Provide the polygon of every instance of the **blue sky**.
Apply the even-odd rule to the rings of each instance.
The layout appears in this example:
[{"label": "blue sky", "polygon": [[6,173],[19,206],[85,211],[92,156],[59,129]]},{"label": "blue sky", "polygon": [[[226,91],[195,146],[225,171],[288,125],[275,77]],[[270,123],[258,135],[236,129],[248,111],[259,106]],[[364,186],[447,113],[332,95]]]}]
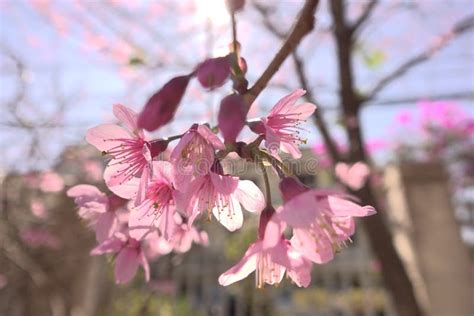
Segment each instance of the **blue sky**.
[{"label": "blue sky", "polygon": [[[147,0],[135,5],[120,4],[114,6],[103,1],[87,1],[83,6],[64,0],[52,1],[45,11],[38,10],[38,1],[28,0],[19,1],[0,0],[1,49],[1,95],[2,109],[0,145],[3,153],[2,169],[22,169],[48,167],[66,145],[83,142],[83,136],[87,128],[111,119],[111,106],[115,103],[123,103],[139,110],[149,95],[173,75],[185,73],[208,54],[218,53],[229,43],[229,30],[225,19],[216,11],[192,0],[179,2],[163,1],[157,6]],[[455,21],[474,12],[473,2],[467,1],[424,1],[420,8],[394,7],[393,2],[384,2],[374,14],[374,22],[364,30],[354,64],[360,89],[367,90],[382,76],[408,57],[414,55],[432,42],[437,34],[445,32]],[[470,32],[455,40],[430,60],[403,77],[380,95],[380,100],[397,100],[415,97],[423,98],[452,93],[471,93],[471,98],[456,100],[474,117],[474,62],[474,32]],[[336,134],[343,138],[342,130],[337,126],[338,114],[332,108],[337,105],[337,76],[333,42],[324,30],[330,25],[326,2],[323,2],[318,13],[317,31],[306,39],[298,50],[307,62],[307,74],[329,123]],[[33,122],[44,120],[49,123],[61,102],[66,106],[60,115],[54,117],[65,127],[58,129],[41,129],[38,135],[41,151],[38,159],[29,159],[28,150],[32,137],[26,130],[4,125],[13,120],[6,108],[6,103],[14,93],[16,85],[13,62],[3,53],[6,48],[20,58],[27,68],[23,75],[27,86],[27,101],[20,106],[19,113]],[[278,48],[280,43],[259,25],[260,17],[254,9],[250,8],[238,16],[242,55],[248,59],[250,81],[255,80]],[[152,69],[138,66],[129,70],[133,79],[123,77],[124,67],[111,59],[108,54],[84,45],[85,26],[77,21],[85,21],[108,40],[105,50],[121,41],[113,29],[139,43],[140,49],[130,49],[130,57],[141,56],[150,64],[164,62],[166,66]],[[206,114],[216,108],[219,97],[229,91],[227,86],[213,94],[206,94],[193,84],[177,116],[176,122],[157,133],[161,136],[178,133],[197,120],[210,119]],[[385,105],[368,105],[363,112],[363,127],[367,139],[379,139],[387,136],[395,114],[402,109],[413,109],[413,102]],[[256,115],[264,114],[290,88],[298,88],[297,81],[291,69],[291,61],[287,61],[272,82],[272,86],[259,97]],[[283,31],[289,29],[293,18],[301,5],[301,1],[280,1],[272,19]],[[380,60],[376,66],[369,67],[363,58],[378,55]],[[318,136],[312,125],[308,124],[310,143],[317,142]],[[211,38],[204,16],[210,12],[213,21]],[[351,2],[351,14],[356,15],[358,2]],[[66,24],[63,34],[54,25]],[[153,29],[153,37],[146,33],[143,28]],[[139,21],[126,25],[120,21]]]}]

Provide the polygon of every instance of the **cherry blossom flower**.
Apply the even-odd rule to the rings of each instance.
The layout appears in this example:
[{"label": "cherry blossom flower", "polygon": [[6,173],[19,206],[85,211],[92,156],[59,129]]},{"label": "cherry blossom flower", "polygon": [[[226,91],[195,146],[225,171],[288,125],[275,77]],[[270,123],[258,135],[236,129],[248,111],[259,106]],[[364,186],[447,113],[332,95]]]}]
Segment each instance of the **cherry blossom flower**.
[{"label": "cherry blossom flower", "polygon": [[48,216],[48,213],[44,204],[41,200],[35,199],[33,199],[30,204],[31,209],[31,213],[35,216],[39,218],[44,219]]},{"label": "cherry blossom flower", "polygon": [[123,186],[131,182],[136,181],[135,177],[140,177],[140,186],[137,192],[136,199],[137,204],[142,201],[148,180],[152,172],[151,164],[152,158],[158,154],[150,142],[147,141],[143,132],[137,125],[137,114],[132,110],[122,105],[114,105],[113,110],[115,116],[125,127],[112,124],[103,124],[88,130],[86,136],[86,140],[98,149],[111,156],[111,160],[106,168],[104,175],[107,185],[111,191],[122,197]]},{"label": "cherry blossom flower", "polygon": [[349,196],[333,191],[326,190],[310,189],[301,184],[294,178],[286,178],[281,181],[280,186],[285,203],[276,210],[279,218],[293,228],[293,236],[291,240],[292,246],[307,258],[316,263],[325,263],[333,259],[334,251],[339,249],[350,237],[354,233],[355,227],[353,217],[369,216],[376,213],[375,209],[370,206],[361,206],[349,200]]},{"label": "cherry blossom flower", "polygon": [[62,245],[60,239],[56,235],[49,231],[45,229],[39,228],[27,228],[29,229],[24,229],[20,231],[20,237],[23,242],[30,247],[35,248],[43,247],[51,249],[56,250],[60,249]]},{"label": "cherry blossom flower", "polygon": [[299,125],[315,111],[316,105],[309,103],[296,104],[297,100],[307,92],[301,89],[297,89],[290,94],[279,100],[270,112],[268,116],[256,121],[252,121],[248,123],[251,130],[265,136],[265,146],[269,149],[272,154],[276,154],[277,149],[281,149],[283,152],[291,154],[296,159],[301,158],[301,153],[297,145],[305,142],[298,133],[303,130]]},{"label": "cherry blossom flower", "polygon": [[209,218],[211,213],[225,227],[230,231],[234,231],[240,228],[243,222],[243,216],[240,204],[242,204],[247,211],[254,212],[261,211],[265,206],[265,200],[263,194],[260,190],[252,181],[246,180],[241,180],[237,177],[222,174],[217,169],[204,176],[195,178],[188,186],[186,193],[180,195],[182,205],[186,206],[185,210],[188,216],[188,224],[191,226],[195,219],[202,211],[207,210]]},{"label": "cherry blossom flower", "polygon": [[289,277],[300,287],[307,287],[311,280],[311,271],[312,265],[310,261],[306,259],[298,252],[293,247],[288,240],[284,239],[281,234],[283,230],[283,223],[273,221],[275,225],[267,227],[263,236],[260,234],[259,239],[254,243],[250,245],[240,262],[219,276],[219,284],[226,286],[245,278],[254,271],[256,272],[256,285],[259,289],[266,283],[272,285],[276,285],[280,283],[286,270]]},{"label": "cherry blossom flower", "polygon": [[115,195],[108,196],[95,187],[95,186],[82,184],[74,186],[67,191],[67,195],[75,199],[75,202],[79,208],[78,213],[81,218],[87,221],[90,226],[95,230],[97,241],[101,242],[113,235],[120,225],[121,222],[118,210],[125,205],[127,201]]},{"label": "cherry blossom flower", "polygon": [[180,223],[176,229],[173,236],[173,248],[176,252],[180,253],[184,253],[190,250],[193,242],[200,245],[204,246],[208,246],[209,242],[207,233],[204,231],[198,231],[194,226],[190,226],[184,223]]},{"label": "cherry blossom flower", "polygon": [[91,251],[91,255],[100,255],[108,253],[116,253],[117,255],[115,262],[115,279],[117,284],[124,284],[129,282],[135,275],[140,265],[144,268],[146,282],[150,279],[149,265],[142,248],[143,243],[122,232],[116,232],[111,238],[107,239]]},{"label": "cherry blossom flower", "polygon": [[[176,207],[175,175],[174,167],[171,163],[164,161],[153,161],[153,167],[154,173],[149,184],[142,203],[132,208],[129,220],[129,224],[130,236],[138,240],[141,239],[156,226],[165,239],[170,240],[177,225],[175,218]],[[129,197],[132,197],[136,189],[132,185],[128,187]]]},{"label": "cherry blossom flower", "polygon": [[367,179],[370,174],[370,170],[368,166],[363,162],[357,162],[351,166],[345,163],[337,163],[335,167],[335,171],[336,175],[342,183],[346,185],[350,188],[354,190],[358,190],[363,187]]},{"label": "cherry blossom flower", "polygon": [[219,138],[205,125],[194,124],[182,137],[180,141],[171,154],[171,160],[178,169],[177,176],[203,175],[207,174],[214,160],[215,155],[214,154],[215,150],[221,150],[225,149],[225,146]]}]

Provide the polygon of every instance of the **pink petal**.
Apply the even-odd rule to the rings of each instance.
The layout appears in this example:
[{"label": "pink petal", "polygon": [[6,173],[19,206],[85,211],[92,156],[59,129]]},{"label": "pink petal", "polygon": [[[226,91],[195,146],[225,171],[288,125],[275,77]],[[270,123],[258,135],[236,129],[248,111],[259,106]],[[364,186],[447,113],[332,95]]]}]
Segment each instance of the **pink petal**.
[{"label": "pink petal", "polygon": [[221,209],[214,207],[212,211],[216,219],[225,227],[232,232],[242,227],[243,221],[243,216],[239,202],[233,197],[229,197],[229,204],[226,208]]},{"label": "pink petal", "polygon": [[318,214],[318,202],[314,195],[313,191],[308,191],[298,195],[287,202],[281,207],[277,208],[276,210],[281,220],[285,221],[289,225],[295,228],[305,227],[309,227],[313,223],[315,219]]},{"label": "pink petal", "polygon": [[114,232],[117,225],[117,220],[114,212],[110,211],[102,214],[99,217],[95,227],[96,237],[99,242],[101,242],[112,236]]},{"label": "pink petal", "polygon": [[210,175],[212,183],[214,187],[218,192],[223,194],[228,195],[234,192],[237,188],[239,184],[239,178],[230,176],[220,175],[210,171]]},{"label": "pink petal", "polygon": [[135,205],[140,205],[144,200],[146,196],[149,181],[151,177],[151,173],[150,166],[146,165],[143,170],[140,179],[138,189],[135,200]]},{"label": "pink petal", "polygon": [[194,137],[194,132],[191,132],[193,131],[185,133],[185,134],[180,140],[176,146],[173,150],[170,157],[171,157],[171,160],[177,160],[181,158],[182,151],[184,150],[184,149]]},{"label": "pink petal", "polygon": [[241,260],[235,265],[231,268],[219,276],[218,282],[223,286],[227,286],[231,284],[241,280],[245,278],[256,269],[257,252],[261,251],[261,243],[253,243],[248,249]]},{"label": "pink petal", "polygon": [[317,236],[318,238],[318,244],[316,244],[315,237],[311,236],[311,233],[308,232],[301,229],[293,229],[293,236],[291,240],[291,245],[300,253],[308,259],[316,263],[321,264],[327,263],[333,259],[334,255],[331,241],[321,234]]},{"label": "pink petal", "polygon": [[77,185],[70,188],[67,192],[67,196],[70,197],[74,198],[84,196],[97,196],[97,197],[101,196],[105,196],[103,192],[102,192],[96,187],[92,185],[82,184],[81,185]]},{"label": "pink petal", "polygon": [[174,183],[175,179],[175,172],[174,167],[170,162],[164,161],[153,161],[153,179],[155,180],[159,180],[163,181],[167,184],[170,185]]},{"label": "pink petal", "polygon": [[168,206],[162,212],[158,219],[157,220],[158,222],[159,223],[155,224],[159,229],[165,240],[170,241],[171,241],[174,233],[177,227],[177,225],[174,217],[176,211],[174,207]]},{"label": "pink petal", "polygon": [[252,181],[248,180],[240,180],[234,194],[237,199],[244,207],[247,211],[254,212],[259,212],[265,208],[265,197],[261,191]]},{"label": "pink petal", "polygon": [[282,240],[282,236],[286,227],[285,223],[279,219],[278,214],[274,214],[268,222],[265,228],[264,237],[262,241],[262,245],[263,249],[273,248]]},{"label": "pink petal", "polygon": [[217,150],[222,150],[226,149],[224,144],[218,136],[212,132],[208,126],[204,125],[199,125],[197,129],[197,132],[205,139]]},{"label": "pink petal", "polygon": [[273,108],[269,114],[269,116],[270,116],[281,113],[286,113],[297,100],[298,99],[306,93],[306,91],[302,89],[297,89],[293,91],[293,92],[279,100]]},{"label": "pink petal", "polygon": [[105,168],[104,175],[104,179],[108,188],[114,193],[120,197],[126,199],[130,199],[136,196],[140,182],[140,179],[136,177],[133,177],[126,181],[126,179],[122,176],[120,176],[120,172],[125,166],[118,164],[114,165],[112,162]]},{"label": "pink petal", "polygon": [[138,130],[137,121],[138,114],[135,112],[131,109],[125,106],[120,104],[117,104],[113,106],[113,112],[116,118],[123,124],[132,132],[134,132]]},{"label": "pink petal", "polygon": [[132,209],[129,216],[129,220],[128,224],[130,237],[140,241],[149,231],[155,227],[154,225],[158,215],[154,213],[154,209],[151,203],[147,201],[141,205]]},{"label": "pink petal", "polygon": [[104,240],[104,241],[92,250],[90,254],[93,255],[101,255],[107,253],[115,253],[119,251],[124,245],[124,241],[114,237]]},{"label": "pink petal", "polygon": [[300,150],[299,150],[298,146],[291,142],[281,142],[281,147],[282,151],[286,153],[291,154],[294,159],[298,159],[301,158],[302,155]]},{"label": "pink petal", "polygon": [[119,253],[116,259],[115,266],[115,278],[117,284],[124,284],[129,282],[135,275],[137,271],[140,261],[138,250],[134,248],[126,247]]},{"label": "pink petal", "polygon": [[[304,258],[300,253],[291,247],[288,252],[288,256],[293,263],[291,268],[287,268],[287,274],[297,286],[302,287],[308,287],[311,281],[311,275],[312,263]],[[294,262],[298,262],[298,264],[294,264]]]},{"label": "pink petal", "polygon": [[325,207],[329,208],[332,213],[336,216],[351,216],[362,217],[367,216],[374,215],[376,212],[374,208],[370,206],[361,206],[346,199],[341,198],[337,196],[330,195],[324,200],[320,201]]},{"label": "pink petal", "polygon": [[99,150],[105,152],[114,147],[119,146],[123,141],[115,139],[128,139],[132,136],[123,128],[117,125],[111,124],[104,124],[89,129],[86,133],[86,139],[90,144],[94,146]]},{"label": "pink petal", "polygon": [[304,120],[313,114],[317,107],[314,104],[310,103],[303,103],[294,107],[292,111],[293,113],[297,113],[300,120]]}]

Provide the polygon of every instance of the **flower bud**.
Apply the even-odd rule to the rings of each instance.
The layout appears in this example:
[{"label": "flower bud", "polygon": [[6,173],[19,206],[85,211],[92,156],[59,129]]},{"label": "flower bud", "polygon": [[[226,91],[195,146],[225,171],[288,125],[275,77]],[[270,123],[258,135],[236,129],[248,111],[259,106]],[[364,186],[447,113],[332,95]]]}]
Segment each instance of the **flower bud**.
[{"label": "flower bud", "polygon": [[218,115],[218,122],[219,128],[223,136],[226,143],[234,143],[237,137],[243,128],[245,124],[246,116],[249,108],[246,102],[241,95],[236,94],[232,94],[224,98],[221,103]]},{"label": "flower bud", "polygon": [[159,139],[149,142],[149,146],[151,157],[153,158],[157,157],[160,154],[164,152],[167,148],[169,142],[167,140],[163,139]]},{"label": "flower bud", "polygon": [[196,72],[197,78],[200,83],[204,88],[213,89],[217,88],[223,85],[229,76],[230,74],[230,69],[231,65],[229,55],[227,56],[208,59],[202,63],[198,66]]},{"label": "flower bud", "polygon": [[287,202],[296,196],[310,189],[300,182],[297,178],[293,177],[284,177],[280,182],[279,186],[284,202]]},{"label": "flower bud", "polygon": [[139,114],[138,121],[138,127],[146,129],[148,131],[153,131],[170,122],[173,118],[180,102],[185,92],[191,76],[187,75],[173,78],[149,99],[141,113]]},{"label": "flower bud", "polygon": [[245,0],[226,0],[226,4],[228,9],[231,13],[236,12],[242,10],[245,4]]},{"label": "flower bud", "polygon": [[257,134],[262,134],[264,135],[266,131],[265,130],[265,126],[263,122],[259,119],[257,120],[251,120],[247,122],[248,127],[249,125],[250,130]]}]

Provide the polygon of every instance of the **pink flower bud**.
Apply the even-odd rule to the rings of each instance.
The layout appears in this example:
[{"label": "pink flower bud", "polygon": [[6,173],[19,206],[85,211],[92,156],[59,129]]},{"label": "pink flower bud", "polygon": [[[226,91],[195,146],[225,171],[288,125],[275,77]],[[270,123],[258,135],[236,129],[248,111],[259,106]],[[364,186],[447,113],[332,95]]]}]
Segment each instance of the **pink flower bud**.
[{"label": "pink flower bud", "polygon": [[168,123],[172,120],[189,82],[191,76],[187,75],[185,76],[175,77],[167,83],[156,93],[149,99],[141,113],[139,114],[138,121],[138,127],[146,129],[148,131],[153,131]]},{"label": "pink flower bud", "polygon": [[275,213],[275,209],[271,206],[267,206],[262,212],[260,215],[259,225],[258,230],[258,235],[261,240],[263,240],[265,232],[267,225],[271,218]]},{"label": "pink flower bud", "polygon": [[229,55],[226,56],[208,59],[202,63],[198,66],[196,72],[197,78],[201,85],[205,88],[214,89],[219,87],[223,85],[230,74],[230,67],[231,67]]},{"label": "pink flower bud", "polygon": [[226,4],[229,11],[232,12],[236,12],[243,9],[243,8],[245,4],[245,0],[226,0]]},{"label": "pink flower bud", "polygon": [[279,185],[280,190],[284,201],[286,202],[290,200],[296,196],[308,190],[309,189],[296,178],[294,177],[284,177],[286,178],[282,179]]},{"label": "pink flower bud", "polygon": [[264,123],[260,120],[252,120],[248,122],[247,123],[247,124],[252,131],[257,134],[265,134],[265,127]]},{"label": "pink flower bud", "polygon": [[168,141],[163,139],[158,139],[150,142],[149,143],[149,147],[152,158],[156,157],[167,149],[168,143]]},{"label": "pink flower bud", "polygon": [[249,108],[246,102],[241,95],[236,94],[232,94],[224,98],[221,103],[218,115],[218,122],[219,128],[223,136],[226,143],[234,143],[241,130],[242,130],[245,124],[246,116]]}]

